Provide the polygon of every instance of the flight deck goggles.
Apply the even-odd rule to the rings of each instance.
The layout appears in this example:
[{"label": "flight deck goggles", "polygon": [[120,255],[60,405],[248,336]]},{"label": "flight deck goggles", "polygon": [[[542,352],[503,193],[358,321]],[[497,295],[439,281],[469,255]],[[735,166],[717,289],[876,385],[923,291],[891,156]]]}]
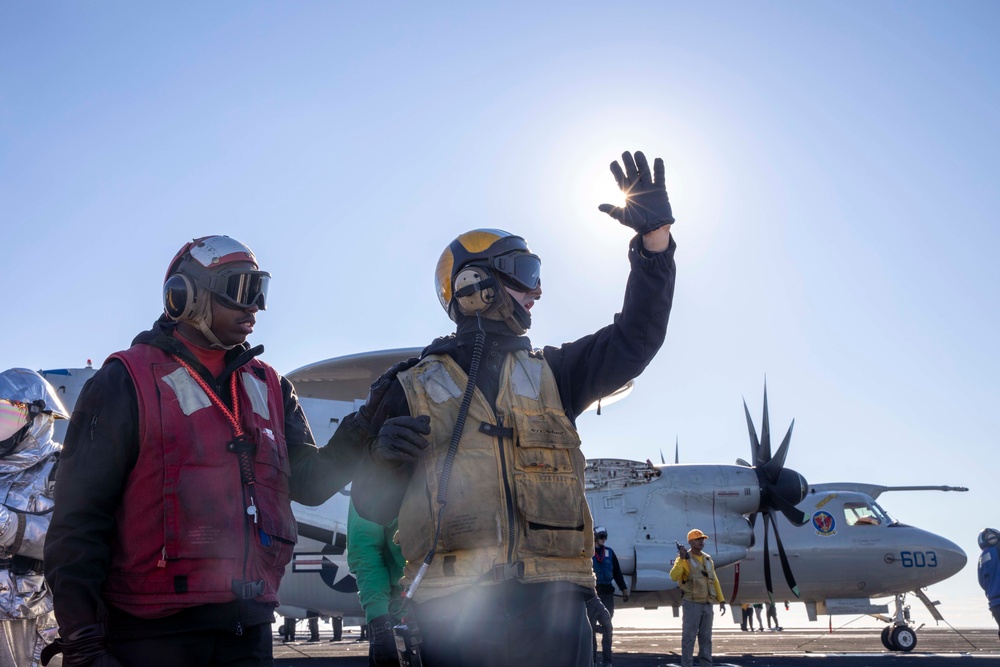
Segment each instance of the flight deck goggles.
[{"label": "flight deck goggles", "polygon": [[529,292],[537,289],[540,284],[540,271],[541,261],[539,257],[533,254],[518,252],[494,257],[490,259],[490,264],[498,273],[501,280],[511,287],[520,291]]},{"label": "flight deck goggles", "polygon": [[205,288],[212,293],[222,304],[235,309],[246,309],[255,305],[261,310],[266,310],[266,296],[269,284],[270,273],[262,271],[245,271],[229,273],[222,271],[213,274],[204,281]]}]

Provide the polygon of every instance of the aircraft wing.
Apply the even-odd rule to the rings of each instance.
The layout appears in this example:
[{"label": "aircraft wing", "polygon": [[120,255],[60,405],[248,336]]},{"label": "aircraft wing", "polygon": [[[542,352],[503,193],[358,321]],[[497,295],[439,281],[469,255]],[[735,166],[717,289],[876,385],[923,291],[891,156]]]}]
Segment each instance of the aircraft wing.
[{"label": "aircraft wing", "polygon": [[352,402],[365,399],[371,384],[387,369],[395,363],[420,354],[422,347],[411,347],[363,353],[338,357],[310,364],[286,374],[287,379],[293,383],[300,397]]}]

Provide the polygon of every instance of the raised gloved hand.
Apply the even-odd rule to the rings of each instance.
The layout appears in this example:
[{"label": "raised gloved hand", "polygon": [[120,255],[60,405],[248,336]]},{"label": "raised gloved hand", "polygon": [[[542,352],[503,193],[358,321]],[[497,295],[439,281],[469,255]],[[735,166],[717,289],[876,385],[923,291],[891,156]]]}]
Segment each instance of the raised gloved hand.
[{"label": "raised gloved hand", "polygon": [[388,419],[384,422],[372,447],[372,456],[380,463],[393,465],[412,462],[418,459],[429,444],[424,436],[430,433],[430,417],[425,415],[417,417],[401,416]]},{"label": "raised gloved hand", "polygon": [[626,203],[624,208],[607,204],[600,204],[599,209],[640,234],[644,234],[674,222],[664,180],[664,165],[661,158],[654,159],[654,169],[651,175],[647,160],[642,152],[636,150],[634,161],[631,153],[627,151],[622,154],[622,161],[626,167],[624,172],[617,161],[611,163],[610,168],[620,188],[626,196]]},{"label": "raised gloved hand", "polygon": [[393,619],[391,615],[386,614],[373,619],[369,624],[369,635],[370,639],[369,662],[376,667],[398,667],[399,663],[393,631]]},{"label": "raised gloved hand", "polygon": [[364,405],[357,411],[356,418],[357,423],[365,429],[369,428],[371,419],[398,373],[407,370],[419,362],[419,357],[412,357],[395,364],[385,371],[370,387],[368,396]]},{"label": "raised gloved hand", "polygon": [[63,667],[124,667],[107,649],[105,625],[101,624],[92,624],[78,629],[66,637],[59,638],[44,648],[41,654],[41,662],[44,667],[56,655],[62,653],[63,657],[62,661]]}]

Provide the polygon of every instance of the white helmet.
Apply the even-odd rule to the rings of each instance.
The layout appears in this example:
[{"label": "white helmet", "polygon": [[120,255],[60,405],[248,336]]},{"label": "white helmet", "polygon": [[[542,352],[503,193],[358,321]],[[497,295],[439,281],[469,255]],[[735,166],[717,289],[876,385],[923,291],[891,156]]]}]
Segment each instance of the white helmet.
[{"label": "white helmet", "polygon": [[201,331],[215,347],[226,349],[233,346],[222,345],[212,331],[211,299],[215,298],[228,307],[242,309],[256,307],[265,311],[270,274],[260,270],[255,255],[247,246],[227,236],[214,235],[200,238],[186,244],[176,254],[168,267],[163,286],[164,312],[169,319],[190,323]]}]

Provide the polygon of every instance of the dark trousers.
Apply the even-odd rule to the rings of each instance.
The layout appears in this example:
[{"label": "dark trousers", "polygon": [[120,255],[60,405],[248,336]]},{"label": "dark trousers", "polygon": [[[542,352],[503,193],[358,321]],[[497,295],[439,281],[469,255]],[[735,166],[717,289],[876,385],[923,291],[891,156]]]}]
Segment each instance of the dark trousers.
[{"label": "dark trousers", "polygon": [[597,633],[602,634],[601,647],[602,659],[605,664],[610,663],[612,656],[613,626],[609,619],[614,616],[614,594],[612,589],[612,592],[600,592],[599,597],[607,610],[609,615],[608,619],[603,621],[595,618],[591,618],[592,632],[592,651],[596,657],[597,652]]},{"label": "dark trousers", "polygon": [[506,667],[510,665],[548,667],[588,667],[592,664],[591,645],[591,630],[586,611],[587,589],[563,582],[531,584],[509,581],[500,584],[475,586],[462,592],[414,605],[413,613],[422,633],[422,660],[425,667]]},{"label": "dark trousers", "polygon": [[174,634],[124,641],[110,641],[109,646],[112,654],[126,667],[273,667],[271,625],[259,624],[244,629],[243,634],[239,636],[230,630],[200,631]]},{"label": "dark trousers", "polygon": [[[994,618],[998,625],[998,628],[1000,628],[1000,605],[995,607],[991,608],[991,612]],[[1000,636],[1000,632],[998,632],[998,636]]]}]

